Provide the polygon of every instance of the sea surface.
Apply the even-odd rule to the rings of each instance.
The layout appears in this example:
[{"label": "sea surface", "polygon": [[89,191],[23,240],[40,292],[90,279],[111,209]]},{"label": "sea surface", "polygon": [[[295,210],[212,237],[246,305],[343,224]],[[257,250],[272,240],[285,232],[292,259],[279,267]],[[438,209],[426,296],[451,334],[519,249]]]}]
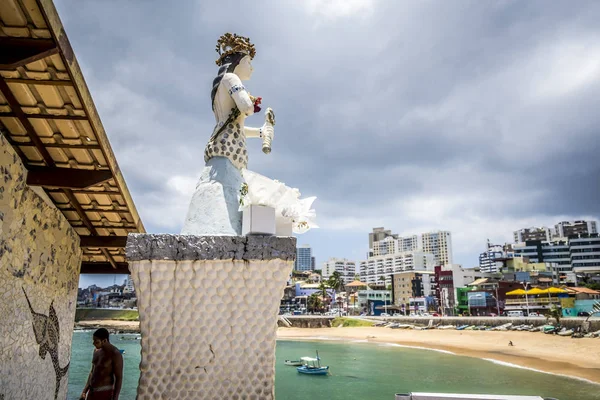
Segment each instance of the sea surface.
[{"label": "sea surface", "polygon": [[[276,353],[276,398],[283,400],[338,400],[393,400],[395,393],[420,391],[431,392],[533,395],[552,397],[562,400],[600,400],[600,386],[584,381],[509,366],[480,359],[454,355],[447,352],[418,349],[390,344],[363,343],[364,341],[346,342],[330,341],[278,341]],[[68,387],[68,400],[77,399],[85,383],[90,369],[93,348],[91,332],[74,332]],[[111,342],[124,351],[124,381],[120,400],[134,400],[139,376],[140,348],[139,334],[111,334]],[[317,349],[323,364],[330,366],[330,376],[309,376],[298,374],[294,367],[284,366],[284,359],[296,359],[303,356],[314,356]]]}]

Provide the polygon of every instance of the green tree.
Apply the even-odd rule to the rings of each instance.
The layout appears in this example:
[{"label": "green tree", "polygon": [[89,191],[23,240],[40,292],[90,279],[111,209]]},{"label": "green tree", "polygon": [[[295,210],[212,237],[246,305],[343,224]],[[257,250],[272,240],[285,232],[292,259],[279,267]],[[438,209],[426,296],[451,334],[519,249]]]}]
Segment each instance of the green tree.
[{"label": "green tree", "polygon": [[319,292],[315,292],[308,297],[308,302],[307,300],[308,306],[308,311],[311,312],[316,312],[322,309],[322,303],[320,298],[319,297]]},{"label": "green tree", "polygon": [[360,281],[360,276],[359,274],[355,274],[354,276],[354,280],[359,281]]},{"label": "green tree", "polygon": [[342,276],[338,271],[334,271],[327,281],[327,284],[337,292],[341,291],[344,285],[344,282]]}]

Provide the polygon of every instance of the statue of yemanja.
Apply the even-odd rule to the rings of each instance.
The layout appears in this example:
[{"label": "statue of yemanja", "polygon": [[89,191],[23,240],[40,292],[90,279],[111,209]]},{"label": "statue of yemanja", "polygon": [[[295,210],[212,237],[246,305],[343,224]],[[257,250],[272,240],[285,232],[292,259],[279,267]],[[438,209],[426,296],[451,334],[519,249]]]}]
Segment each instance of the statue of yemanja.
[{"label": "statue of yemanja", "polygon": [[216,49],[219,56],[216,62],[219,68],[211,90],[212,109],[217,121],[204,152],[205,166],[196,187],[181,234],[206,235],[241,235],[242,209],[251,205],[261,205],[275,208],[277,223],[291,223],[295,233],[302,233],[311,228],[317,227],[314,222],[315,212],[310,208],[315,197],[300,199],[300,192],[281,183],[248,170],[248,150],[246,146],[246,138],[262,138],[264,154],[270,153],[274,132],[275,119],[274,112],[268,107],[265,113],[265,123],[259,128],[244,126],[245,119],[253,114],[261,111],[261,97],[254,97],[247,90],[242,82],[250,79],[253,72],[252,61],[256,53],[255,48],[248,37],[227,33],[219,38]]}]

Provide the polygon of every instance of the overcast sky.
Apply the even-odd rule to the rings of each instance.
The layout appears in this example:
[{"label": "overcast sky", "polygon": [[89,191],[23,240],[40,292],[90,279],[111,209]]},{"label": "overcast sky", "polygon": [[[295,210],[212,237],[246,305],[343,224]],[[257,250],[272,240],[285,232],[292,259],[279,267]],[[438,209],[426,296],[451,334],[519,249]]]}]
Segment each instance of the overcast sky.
[{"label": "overcast sky", "polygon": [[[453,238],[454,261],[469,267],[475,266],[488,238],[495,243],[511,242],[513,229],[579,218],[598,219],[600,186],[600,2],[534,1],[378,1],[374,0],[232,1],[110,1],[54,0],[138,210],[148,232],[180,232],[194,185],[204,164],[202,152],[215,124],[210,102],[210,86],[217,71],[215,45],[221,33],[233,32],[250,37],[257,50],[252,81],[246,82],[247,89],[277,113],[276,135],[271,155],[262,154],[258,140],[250,141],[249,168],[300,189],[304,196],[316,196],[319,229],[298,237],[298,244],[311,244],[319,265],[331,256],[363,260],[368,248],[368,231],[380,225],[400,234],[416,234],[430,230],[451,230]],[[112,283],[114,277],[86,277],[80,283]],[[262,116],[249,117],[246,125],[261,126]]]}]

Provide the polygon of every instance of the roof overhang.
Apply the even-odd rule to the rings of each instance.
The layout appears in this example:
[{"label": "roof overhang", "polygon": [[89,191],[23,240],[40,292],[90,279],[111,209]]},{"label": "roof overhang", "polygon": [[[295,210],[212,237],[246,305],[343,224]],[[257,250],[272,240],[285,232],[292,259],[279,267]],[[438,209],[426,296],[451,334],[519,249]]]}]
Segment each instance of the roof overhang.
[{"label": "roof overhang", "polygon": [[62,213],[81,238],[83,254],[81,273],[129,273],[124,252],[127,234],[145,230],[120,170],[88,88],[57,12],[51,0],[34,0],[28,1],[6,0],[0,2],[0,123],[0,130],[16,151],[28,172],[27,185],[39,187]]}]

